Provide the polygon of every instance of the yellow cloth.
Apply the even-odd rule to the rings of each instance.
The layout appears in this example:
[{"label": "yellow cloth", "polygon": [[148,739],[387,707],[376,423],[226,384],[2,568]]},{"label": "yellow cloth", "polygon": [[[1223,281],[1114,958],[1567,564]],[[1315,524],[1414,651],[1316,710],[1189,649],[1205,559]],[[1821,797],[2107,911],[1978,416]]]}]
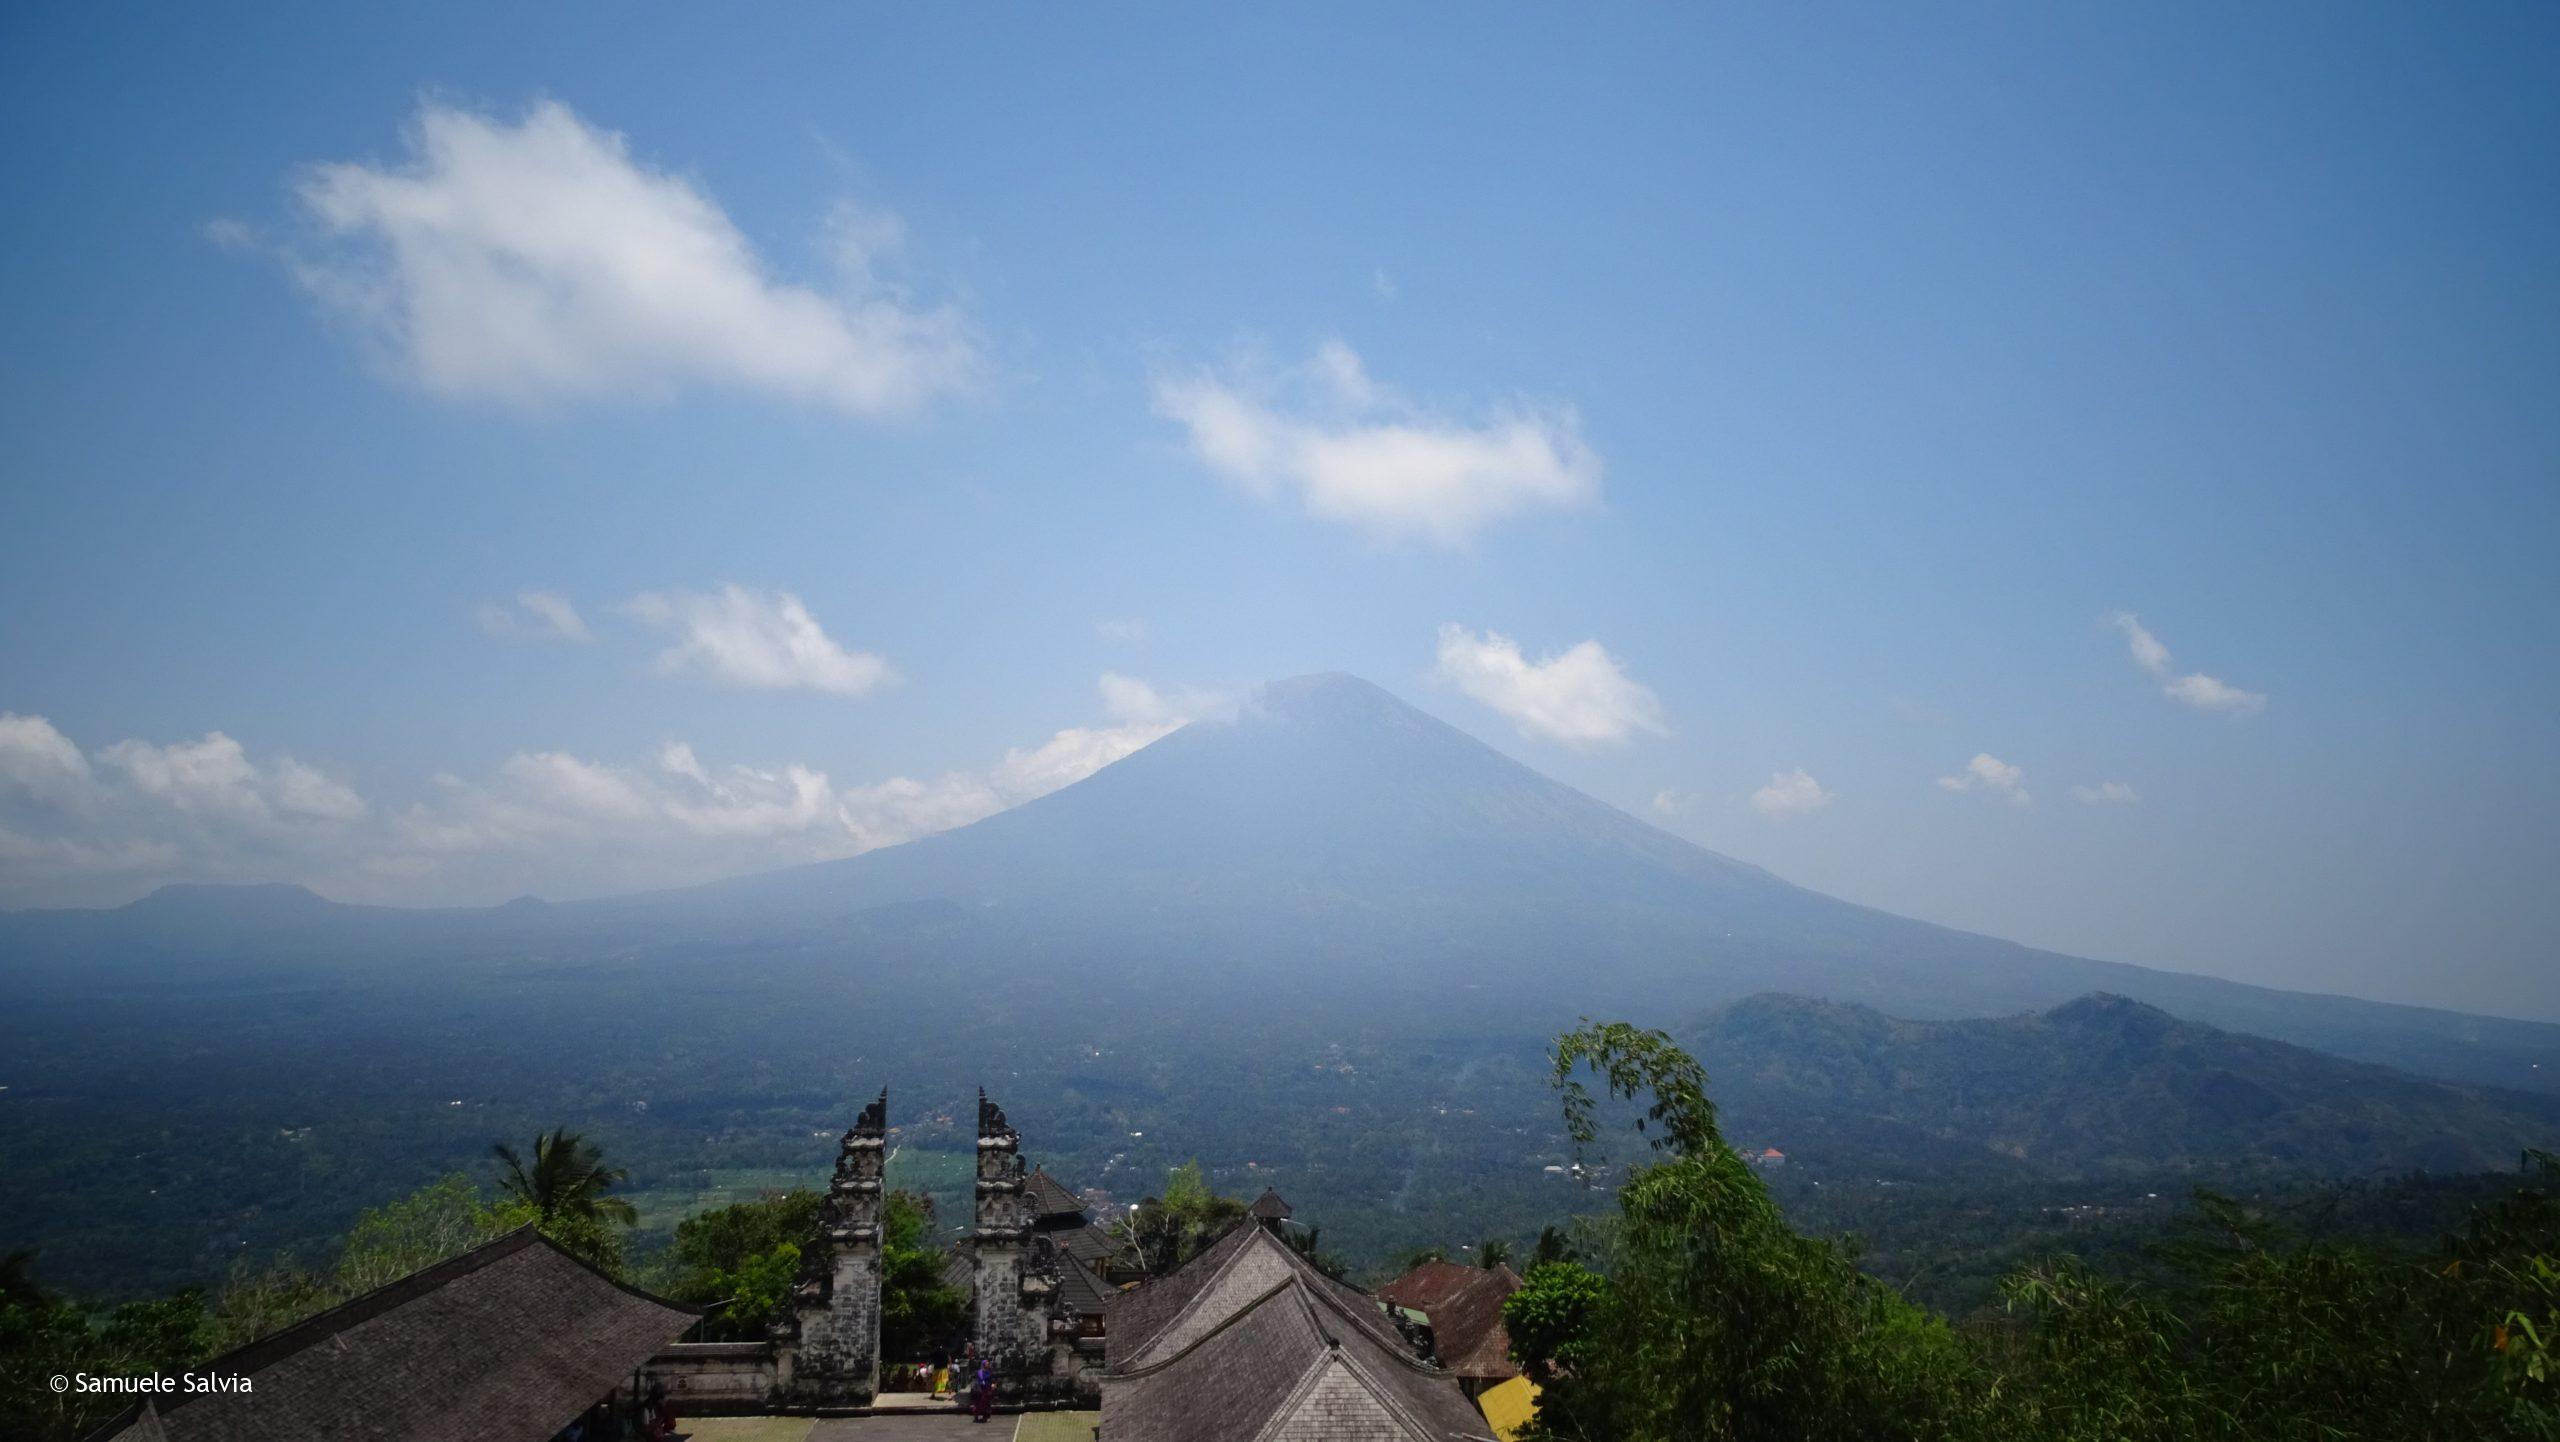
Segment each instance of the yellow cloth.
[{"label": "yellow cloth", "polygon": [[1515,1376],[1488,1389],[1477,1398],[1478,1407],[1499,1438],[1506,1442],[1512,1442],[1535,1416],[1539,1388],[1525,1376]]}]

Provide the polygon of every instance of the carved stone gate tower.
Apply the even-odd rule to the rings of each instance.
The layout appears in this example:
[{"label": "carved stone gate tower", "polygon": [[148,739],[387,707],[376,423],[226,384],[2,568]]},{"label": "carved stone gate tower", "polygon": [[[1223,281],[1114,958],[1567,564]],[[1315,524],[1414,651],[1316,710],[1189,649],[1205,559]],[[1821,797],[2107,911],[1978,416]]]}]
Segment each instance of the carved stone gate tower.
[{"label": "carved stone gate tower", "polygon": [[886,1093],[885,1088],[843,1137],[828,1195],[821,1205],[819,1233],[804,1263],[795,1298],[785,1373],[777,1379],[782,1393],[792,1402],[816,1405],[865,1404],[878,1389],[881,1313],[883,1183]]},{"label": "carved stone gate tower", "polygon": [[[981,1089],[978,1108],[974,1223],[970,1238],[973,1263],[973,1341],[979,1358],[1001,1382],[1017,1380],[1032,1370],[1035,1357],[1045,1371],[1045,1317],[1026,1317],[1023,1282],[1032,1222],[1017,1132]],[[1041,1338],[1026,1336],[1026,1326],[1037,1324],[1044,1328]]]},{"label": "carved stone gate tower", "polygon": [[1060,1311],[1062,1268],[1075,1265],[1035,1229],[1035,1201],[1030,1193],[1016,1131],[981,1089],[979,1100],[974,1222],[968,1245],[973,1264],[972,1342],[979,1360],[990,1368],[1001,1400],[1029,1404],[1058,1403],[1076,1394],[1078,1369],[1073,1323]]}]

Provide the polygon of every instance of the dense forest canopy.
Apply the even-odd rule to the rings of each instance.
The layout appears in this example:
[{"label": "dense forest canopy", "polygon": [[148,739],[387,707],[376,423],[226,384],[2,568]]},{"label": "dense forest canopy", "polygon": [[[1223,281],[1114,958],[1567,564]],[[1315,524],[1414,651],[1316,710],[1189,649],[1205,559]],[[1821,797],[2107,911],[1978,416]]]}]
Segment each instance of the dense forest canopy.
[{"label": "dense forest canopy", "polygon": [[[1562,1095],[1562,1131],[1585,1174],[1609,1183],[1583,1195],[1591,1211],[1525,1232],[1415,1248],[1398,1261],[1355,1268],[1324,1249],[1320,1227],[1292,1227],[1292,1241],[1326,1270],[1374,1283],[1424,1256],[1524,1263],[1527,1280],[1504,1308],[1516,1358],[1543,1387],[1538,1430],[1562,1442],[1842,1437],[2105,1439],[2558,1437],[2560,1423],[2560,1161],[2528,1151],[2521,1173],[2296,1194],[2280,1209],[2206,1192],[2108,1224],[2012,1239],[1992,1297],[1951,1317],[1869,1268],[1859,1242],[1801,1231],[1769,1183],[1776,1176],[1729,1142],[1703,1066],[1665,1034],[1614,1023],[1568,1032],[1550,1052],[1546,1080]],[[699,1212],[638,1247],[619,1169],[589,1138],[555,1127],[526,1150],[500,1146],[494,1188],[457,1173],[364,1213],[323,1263],[239,1267],[208,1285],[114,1304],[87,1304],[35,1283],[22,1251],[0,1263],[0,1429],[32,1439],[70,1439],[98,1418],[97,1404],[53,1396],[41,1383],[57,1370],[125,1374],[180,1369],[518,1226],[535,1226],[604,1268],[708,1311],[701,1336],[755,1339],[781,1320],[820,1199],[811,1189],[780,1190]],[[896,1189],[884,1204],[884,1356],[926,1356],[965,1327],[965,1295],[946,1286],[933,1197]],[[1245,1216],[1245,1205],[1188,1161],[1114,1221],[1114,1241],[1152,1271],[1178,1265]],[[1633,1155],[1607,1157],[1613,1135],[1637,1139]]]}]

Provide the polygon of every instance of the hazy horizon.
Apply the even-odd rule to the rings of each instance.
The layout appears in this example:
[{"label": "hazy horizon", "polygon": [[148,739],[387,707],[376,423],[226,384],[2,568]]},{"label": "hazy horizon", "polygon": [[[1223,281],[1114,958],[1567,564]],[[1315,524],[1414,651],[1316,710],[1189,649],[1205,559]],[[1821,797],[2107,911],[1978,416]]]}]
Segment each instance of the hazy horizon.
[{"label": "hazy horizon", "polygon": [[604,895],[850,854],[950,828],[1051,792],[1283,675],[1356,673],[1515,759],[1686,839],[1848,901],[2078,956],[2499,1015],[2560,1018],[2560,755],[2555,754],[2560,341],[2551,13],[2357,15],[2302,6],[2254,12],[1817,16],[1338,10],[1321,24],[1203,13],[654,15],[648,24],[504,12],[156,14],[25,7],[0,20],[0,122],[17,139],[0,366],[0,908],[116,904],[173,881],[287,881],[350,901],[441,904]]}]

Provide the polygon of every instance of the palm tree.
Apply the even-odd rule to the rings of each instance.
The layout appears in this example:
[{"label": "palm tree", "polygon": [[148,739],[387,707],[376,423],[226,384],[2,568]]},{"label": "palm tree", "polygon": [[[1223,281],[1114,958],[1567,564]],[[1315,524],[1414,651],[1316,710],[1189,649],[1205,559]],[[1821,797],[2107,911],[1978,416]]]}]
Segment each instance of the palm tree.
[{"label": "palm tree", "polygon": [[1490,1270],[1508,1263],[1511,1253],[1510,1242],[1498,1239],[1489,1239],[1480,1243],[1478,1249],[1478,1263],[1481,1268]]},{"label": "palm tree", "polygon": [[1565,1234],[1552,1224],[1542,1227],[1531,1256],[1531,1267],[1547,1263],[1577,1260],[1578,1251]]},{"label": "palm tree", "polygon": [[627,1177],[625,1169],[607,1166],[598,1147],[563,1127],[536,1138],[532,1165],[528,1168],[513,1147],[499,1142],[493,1152],[503,1165],[502,1191],[533,1209],[538,1226],[569,1218],[627,1225],[636,1224],[636,1212],[627,1201],[604,1194]]}]

